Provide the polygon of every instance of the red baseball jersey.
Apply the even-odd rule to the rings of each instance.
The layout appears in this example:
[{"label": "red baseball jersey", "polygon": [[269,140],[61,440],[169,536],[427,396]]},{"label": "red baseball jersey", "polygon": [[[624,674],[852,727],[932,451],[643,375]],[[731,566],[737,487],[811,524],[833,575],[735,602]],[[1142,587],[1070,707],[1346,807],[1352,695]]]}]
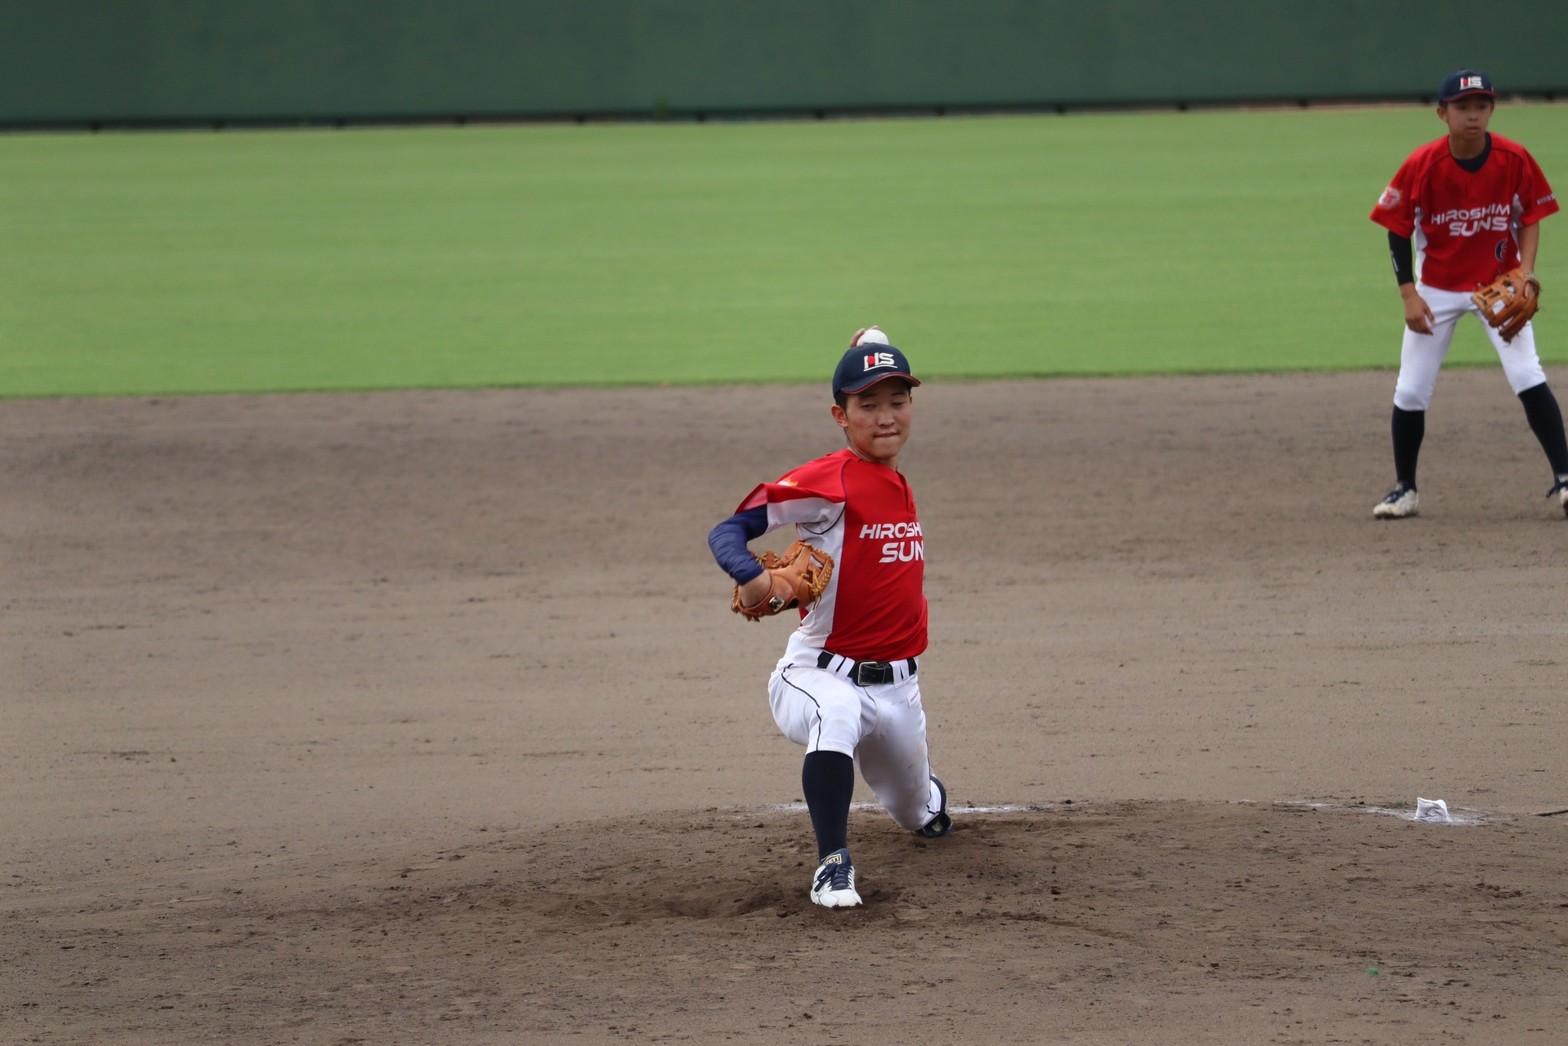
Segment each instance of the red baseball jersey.
[{"label": "red baseball jersey", "polygon": [[799,537],[834,557],[833,574],[821,598],[802,617],[800,633],[810,645],[856,660],[892,661],[921,655],[927,645],[927,603],[923,592],[924,542],[913,493],[903,475],[891,467],[863,460],[846,448],[796,467],[775,482],[758,485],[741,503],[737,513],[766,505],[768,530],[793,523]]},{"label": "red baseball jersey", "polygon": [[1466,171],[1450,154],[1447,136],[1414,150],[1404,162],[1370,214],[1372,220],[1398,235],[1412,238],[1418,251],[1419,278],[1423,284],[1447,291],[1469,292],[1519,265],[1518,230],[1559,210],[1552,190],[1538,164],[1523,146],[1492,133],[1489,154],[1478,172]]}]

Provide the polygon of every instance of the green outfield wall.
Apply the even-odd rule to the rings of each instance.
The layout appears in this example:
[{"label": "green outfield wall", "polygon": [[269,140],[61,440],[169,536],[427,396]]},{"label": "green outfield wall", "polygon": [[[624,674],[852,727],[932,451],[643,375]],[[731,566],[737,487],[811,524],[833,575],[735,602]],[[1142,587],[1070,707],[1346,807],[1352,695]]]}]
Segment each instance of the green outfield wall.
[{"label": "green outfield wall", "polygon": [[874,110],[948,110],[1422,98],[1452,68],[1469,65],[1486,69],[1504,92],[1554,96],[1568,90],[1568,64],[1562,57],[1568,7],[1557,0],[1518,0],[1504,9],[1455,0],[1314,0],[1310,2],[974,0],[259,0],[0,0],[0,123],[10,127],[110,124],[693,116]]}]

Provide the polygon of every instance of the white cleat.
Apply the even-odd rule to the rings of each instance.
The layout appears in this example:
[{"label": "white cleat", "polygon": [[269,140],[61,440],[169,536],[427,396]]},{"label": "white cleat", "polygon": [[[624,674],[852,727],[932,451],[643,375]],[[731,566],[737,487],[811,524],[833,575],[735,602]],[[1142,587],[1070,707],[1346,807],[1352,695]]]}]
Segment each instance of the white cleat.
[{"label": "white cleat", "polygon": [[1556,485],[1545,495],[1549,498],[1554,494],[1558,495],[1560,504],[1565,514],[1568,515],[1568,475],[1557,476]]},{"label": "white cleat", "polygon": [[1373,509],[1373,518],[1384,519],[1395,519],[1412,517],[1418,515],[1419,503],[1419,495],[1415,488],[1402,483],[1395,486]]},{"label": "white cleat", "polygon": [[841,848],[824,857],[815,874],[811,891],[811,900],[817,905],[829,908],[845,908],[862,905],[862,900],[855,887],[855,873],[847,848]]}]

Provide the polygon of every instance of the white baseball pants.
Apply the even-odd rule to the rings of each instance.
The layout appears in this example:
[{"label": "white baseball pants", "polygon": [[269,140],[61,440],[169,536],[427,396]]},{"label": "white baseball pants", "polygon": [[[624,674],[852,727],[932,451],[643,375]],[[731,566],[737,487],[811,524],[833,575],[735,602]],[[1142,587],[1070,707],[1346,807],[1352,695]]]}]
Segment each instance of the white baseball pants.
[{"label": "white baseball pants", "polygon": [[1497,354],[1511,388],[1515,395],[1547,381],[1536,351],[1532,324],[1527,324],[1511,342],[1504,342],[1495,329],[1486,324],[1468,293],[1440,290],[1417,283],[1417,290],[1433,313],[1432,335],[1421,334],[1406,328],[1403,336],[1400,365],[1394,396],[1394,405],[1405,411],[1424,411],[1428,409],[1440,369],[1450,348],[1458,320],[1467,313],[1475,314]]},{"label": "white baseball pants", "polygon": [[788,648],[769,679],[769,697],[774,719],[782,733],[808,751],[835,751],[854,757],[862,777],[879,803],[898,826],[915,832],[929,822],[941,809],[940,795],[931,780],[925,718],[916,671],[886,685],[858,686],[843,676],[815,666],[821,649],[808,648],[793,635]]}]

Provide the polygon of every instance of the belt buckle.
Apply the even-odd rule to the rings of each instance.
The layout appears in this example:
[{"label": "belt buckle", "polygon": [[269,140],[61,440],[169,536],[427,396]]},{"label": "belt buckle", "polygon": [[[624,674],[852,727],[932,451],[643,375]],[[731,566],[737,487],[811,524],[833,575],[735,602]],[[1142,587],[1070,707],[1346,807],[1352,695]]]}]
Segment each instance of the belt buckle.
[{"label": "belt buckle", "polygon": [[[869,661],[856,663],[853,675],[855,683],[862,686],[881,685],[892,682],[893,673],[890,664],[886,662]],[[876,678],[867,678],[872,675]]]}]

